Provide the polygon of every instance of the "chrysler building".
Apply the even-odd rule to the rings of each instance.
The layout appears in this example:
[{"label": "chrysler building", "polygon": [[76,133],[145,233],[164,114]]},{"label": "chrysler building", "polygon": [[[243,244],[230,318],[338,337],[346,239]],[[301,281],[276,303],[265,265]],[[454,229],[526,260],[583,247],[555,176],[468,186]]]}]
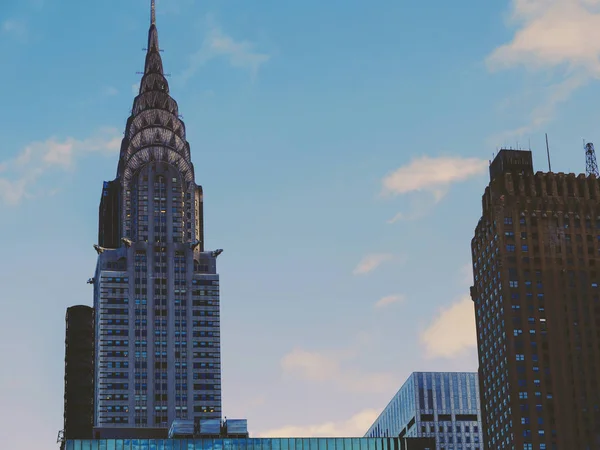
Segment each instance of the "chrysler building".
[{"label": "chrysler building", "polygon": [[98,261],[94,279],[95,341],[94,426],[104,428],[167,428],[174,419],[221,419],[221,393],[219,283],[216,262],[221,250],[206,251],[204,247],[202,189],[196,182],[184,125],[164,74],[156,25],[154,0],[152,0],[150,25],[144,71],[122,141],[116,179],[104,183],[99,211]]}]

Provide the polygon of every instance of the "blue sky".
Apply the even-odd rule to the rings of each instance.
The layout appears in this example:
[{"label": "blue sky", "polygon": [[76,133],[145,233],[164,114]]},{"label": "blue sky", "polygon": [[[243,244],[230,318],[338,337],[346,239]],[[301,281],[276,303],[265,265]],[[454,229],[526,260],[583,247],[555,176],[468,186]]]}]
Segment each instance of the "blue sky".
[{"label": "blue sky", "polygon": [[[222,291],[223,401],[227,417],[248,417],[252,435],[361,435],[410,373],[417,370],[477,370],[472,304],[468,298],[471,235],[478,219],[489,159],[499,146],[532,147],[536,169],[546,171],[544,133],[549,132],[554,171],[583,173],[586,164],[581,139],[598,140],[600,52],[600,0],[543,0],[428,2],[334,0],[297,2],[160,0],[157,6],[159,35],[172,92],[186,123],[198,183],[204,186],[207,247],[226,249],[219,261]],[[92,303],[92,290],[85,282],[94,272],[98,206],[102,181],[115,178],[119,144],[143,64],[149,16],[149,1],[4,0],[0,5],[0,39],[2,103],[0,110],[0,247],[4,253],[0,265],[0,349],[4,357],[0,373],[1,443],[16,449],[51,448],[62,423],[64,316],[67,305]]]}]

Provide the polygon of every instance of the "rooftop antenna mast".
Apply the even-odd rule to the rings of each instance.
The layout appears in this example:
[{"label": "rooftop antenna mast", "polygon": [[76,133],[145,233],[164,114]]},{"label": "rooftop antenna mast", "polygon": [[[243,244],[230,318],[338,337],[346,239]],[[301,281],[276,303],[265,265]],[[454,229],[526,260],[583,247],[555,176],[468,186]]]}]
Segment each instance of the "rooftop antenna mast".
[{"label": "rooftop antenna mast", "polygon": [[[594,147],[591,142],[584,145],[586,157],[586,176],[593,175],[599,178],[599,173]],[[585,144],[585,139],[584,142]]]},{"label": "rooftop antenna mast", "polygon": [[155,0],[151,0],[151,24],[154,25],[156,24],[156,19],[155,4]]},{"label": "rooftop antenna mast", "polygon": [[548,139],[547,133],[546,132],[545,137],[546,141],[547,155],[548,160],[549,172],[551,172],[551,164],[549,148]]}]

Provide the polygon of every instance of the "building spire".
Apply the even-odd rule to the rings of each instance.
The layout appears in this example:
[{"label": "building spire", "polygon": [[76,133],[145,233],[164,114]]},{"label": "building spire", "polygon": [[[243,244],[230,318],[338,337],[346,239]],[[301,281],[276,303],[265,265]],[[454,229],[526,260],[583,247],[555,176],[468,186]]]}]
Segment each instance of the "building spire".
[{"label": "building spire", "polygon": [[158,39],[158,34],[156,26],[156,21],[155,0],[151,0],[151,22],[149,30],[146,62],[145,69],[145,73],[153,72],[162,74],[162,62],[160,56],[160,51]]}]

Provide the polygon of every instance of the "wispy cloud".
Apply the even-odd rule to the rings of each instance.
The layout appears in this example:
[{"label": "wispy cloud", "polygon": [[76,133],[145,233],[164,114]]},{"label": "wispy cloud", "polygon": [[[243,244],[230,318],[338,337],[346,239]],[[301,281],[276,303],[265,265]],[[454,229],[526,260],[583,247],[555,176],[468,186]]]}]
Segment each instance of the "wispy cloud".
[{"label": "wispy cloud", "polygon": [[599,0],[512,0],[511,26],[516,24],[517,28],[511,41],[495,49],[487,58],[487,64],[492,71],[508,69],[519,66],[524,67],[533,72],[538,71],[546,78],[552,69],[558,79],[540,93],[542,100],[532,111],[527,124],[502,134],[506,138],[520,136],[538,129],[553,120],[558,106],[569,98],[573,92],[595,78],[600,76],[600,4]]},{"label": "wispy cloud", "polygon": [[388,253],[374,253],[365,256],[354,269],[353,272],[354,275],[362,275],[370,273],[376,269],[385,262],[390,261],[393,257],[393,255]]},{"label": "wispy cloud", "polygon": [[470,349],[476,347],[476,328],[473,301],[468,297],[464,297],[448,307],[440,309],[437,315],[432,322],[420,335],[420,340],[425,350],[426,356],[430,358],[453,358],[461,355]]},{"label": "wispy cloud", "polygon": [[567,77],[563,80],[538,89],[536,93],[539,99],[529,114],[525,124],[516,128],[503,131],[492,136],[488,140],[490,146],[501,144],[526,136],[540,129],[554,119],[559,106],[564,102],[568,100],[575,91],[589,82],[590,78],[585,74],[574,74]]},{"label": "wispy cloud", "polygon": [[0,201],[10,205],[15,205],[26,199],[36,195],[31,192],[36,188],[36,182],[44,173],[54,170],[70,170],[74,167],[75,159],[86,152],[115,152],[120,148],[121,137],[116,129],[106,127],[91,137],[81,140],[70,137],[63,140],[52,138],[42,142],[33,142],[29,144],[11,159],[0,163],[1,170],[0,183]]},{"label": "wispy cloud", "polygon": [[284,372],[303,380],[318,383],[329,383],[347,392],[360,393],[378,393],[387,392],[397,387],[398,380],[393,374],[386,372],[368,372],[352,367],[351,361],[357,357],[357,350],[353,348],[334,351],[310,351],[300,348],[296,348],[281,359],[281,366]]},{"label": "wispy cloud", "polygon": [[237,40],[227,34],[209,17],[207,20],[207,32],[200,49],[189,58],[189,64],[186,70],[182,73],[181,78],[184,82],[193,77],[200,67],[209,61],[216,58],[224,58],[232,67],[249,70],[253,78],[257,75],[259,68],[271,58],[269,54],[255,50],[255,44],[246,40]]},{"label": "wispy cloud", "polygon": [[103,91],[104,95],[109,96],[114,96],[118,94],[120,92],[115,87],[111,86],[106,86]]},{"label": "wispy cloud", "polygon": [[416,195],[411,195],[409,199],[409,205],[406,211],[402,211],[397,213],[385,222],[388,224],[394,224],[400,222],[407,222],[419,220],[427,216],[436,205],[443,197],[440,195],[436,195],[443,191],[438,190],[433,194],[426,192],[420,193]]},{"label": "wispy cloud", "polygon": [[414,221],[422,218],[426,215],[424,211],[420,211],[418,212],[409,212],[407,213],[403,212],[399,212],[392,217],[385,222],[389,224],[394,224],[398,222]]},{"label": "wispy cloud", "polygon": [[26,25],[24,22],[14,19],[7,19],[1,23],[0,28],[3,34],[9,35],[21,41],[25,40],[27,38],[28,30]]},{"label": "wispy cloud", "polygon": [[374,304],[375,308],[381,309],[393,304],[403,302],[406,298],[402,295],[389,295],[383,297]]},{"label": "wispy cloud", "polygon": [[376,409],[366,409],[359,412],[346,420],[338,421],[329,421],[318,424],[304,425],[289,425],[257,433],[257,437],[362,437],[379,415],[380,411]]},{"label": "wispy cloud", "polygon": [[[439,157],[435,158],[424,156],[412,160],[409,164],[400,167],[389,174],[382,181],[382,195],[401,195],[413,192],[429,192],[437,203],[447,194],[450,184],[463,181],[486,172],[488,163],[486,160],[474,158],[450,157]],[[398,216],[395,221],[399,220],[403,216]]]}]

